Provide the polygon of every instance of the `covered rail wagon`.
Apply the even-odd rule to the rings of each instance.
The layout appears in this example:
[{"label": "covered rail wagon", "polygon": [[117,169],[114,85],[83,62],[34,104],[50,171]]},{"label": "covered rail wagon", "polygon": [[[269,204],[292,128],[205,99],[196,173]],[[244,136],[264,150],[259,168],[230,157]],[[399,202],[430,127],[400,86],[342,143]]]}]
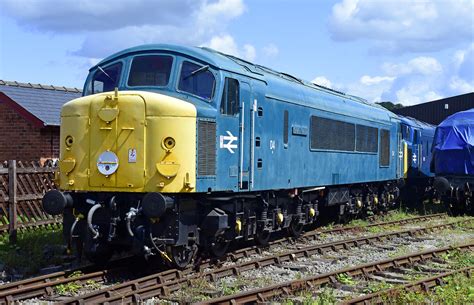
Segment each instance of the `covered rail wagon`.
[{"label": "covered rail wagon", "polygon": [[450,116],[442,122],[436,129],[432,150],[433,152],[433,160],[431,164],[431,169],[436,175],[434,186],[453,214],[467,213],[474,214],[474,209],[472,201],[474,184],[474,109],[459,112]]}]

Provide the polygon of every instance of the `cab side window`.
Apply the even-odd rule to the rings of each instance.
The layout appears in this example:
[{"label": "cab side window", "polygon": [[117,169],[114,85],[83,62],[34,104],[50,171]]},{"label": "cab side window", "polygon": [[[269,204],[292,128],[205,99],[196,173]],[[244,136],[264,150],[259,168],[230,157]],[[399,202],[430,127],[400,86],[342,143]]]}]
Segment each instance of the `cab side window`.
[{"label": "cab side window", "polygon": [[239,113],[239,83],[236,79],[230,78],[225,78],[225,84],[224,91],[222,97],[220,109],[221,114],[232,116]]},{"label": "cab side window", "polygon": [[419,144],[420,142],[419,143],[420,135],[420,131],[418,130],[414,130],[413,137],[413,144]]},{"label": "cab side window", "polygon": [[408,141],[410,141],[410,127],[404,124],[401,125],[402,135],[402,139]]}]

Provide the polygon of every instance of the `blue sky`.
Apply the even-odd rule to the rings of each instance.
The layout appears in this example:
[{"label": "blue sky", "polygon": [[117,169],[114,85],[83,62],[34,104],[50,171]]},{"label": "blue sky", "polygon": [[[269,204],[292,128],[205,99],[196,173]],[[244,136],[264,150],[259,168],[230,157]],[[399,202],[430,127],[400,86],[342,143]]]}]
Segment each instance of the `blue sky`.
[{"label": "blue sky", "polygon": [[95,0],[0,0],[0,79],[69,86],[81,88],[89,67],[101,59],[124,48],[140,44],[161,42],[212,47],[299,77],[363,97],[370,101],[393,101],[408,105],[474,91],[474,0],[318,0]]}]

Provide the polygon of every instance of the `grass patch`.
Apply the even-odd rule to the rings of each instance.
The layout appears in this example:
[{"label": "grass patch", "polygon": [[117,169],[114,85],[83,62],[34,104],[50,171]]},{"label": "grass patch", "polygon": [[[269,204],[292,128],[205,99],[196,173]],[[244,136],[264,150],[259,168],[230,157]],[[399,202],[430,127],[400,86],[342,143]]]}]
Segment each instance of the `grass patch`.
[{"label": "grass patch", "polygon": [[314,294],[310,291],[304,291],[300,292],[295,295],[297,300],[286,300],[280,303],[282,304],[287,305],[297,305],[295,304],[302,305],[331,305],[337,303],[337,299],[335,294],[334,289],[324,288]]},{"label": "grass patch", "polygon": [[389,254],[389,257],[397,257],[407,255],[408,251],[409,253],[409,247],[407,245],[403,245],[396,248],[398,249],[394,251]]},{"label": "grass patch", "polygon": [[367,294],[374,293],[375,293],[382,290],[387,290],[393,288],[394,286],[393,284],[387,283],[383,281],[381,282],[370,282],[367,287],[362,291]]},{"label": "grass patch", "polygon": [[422,291],[413,291],[397,290],[389,295],[384,295],[383,300],[384,304],[417,304],[445,304],[449,305],[466,304],[474,304],[474,276],[469,277],[459,274],[448,278],[447,277],[445,285],[435,287],[434,290],[426,292]]},{"label": "grass patch", "polygon": [[229,282],[222,281],[220,283],[210,283],[204,278],[198,278],[190,280],[190,285],[177,291],[173,296],[173,299],[180,303],[190,303],[206,301],[208,299],[217,297],[236,294],[243,290],[245,287],[250,286],[261,287],[270,285],[272,283],[272,279],[267,277],[249,278],[241,276],[237,276],[233,281]]},{"label": "grass patch", "polygon": [[445,260],[452,266],[457,269],[463,268],[465,267],[474,266],[474,255],[472,252],[468,251],[460,251],[459,249],[455,249],[451,251],[450,251],[445,254],[441,255],[441,257]]},{"label": "grass patch", "polygon": [[387,214],[382,217],[382,221],[386,222],[391,221],[397,221],[415,217],[420,215],[416,214],[407,212],[405,209],[401,208],[397,210],[394,210],[390,213]]},{"label": "grass patch", "polygon": [[[397,210],[391,210],[389,214],[383,215],[378,215],[376,221],[377,222],[383,222],[398,221],[415,217],[419,216],[419,214],[408,212],[405,209],[401,208]],[[376,226],[372,227],[368,227],[367,230],[371,233],[380,233],[385,231],[389,229],[398,229],[401,227],[398,225],[388,226],[380,227]],[[373,222],[363,219],[355,219],[348,223],[351,226],[356,226],[365,227]]]},{"label": "grass patch", "polygon": [[352,286],[356,285],[356,280],[354,279],[349,275],[345,273],[341,273],[336,275],[336,279],[342,284]]},{"label": "grass patch", "polygon": [[337,299],[334,290],[329,288],[324,288],[314,294],[310,291],[303,291],[296,294],[295,298],[299,300],[284,300],[279,304],[288,305],[296,305],[294,304],[303,305],[328,305],[337,304]]},{"label": "grass patch", "polygon": [[27,276],[37,273],[42,268],[50,265],[61,264],[61,251],[59,246],[63,244],[62,228],[38,228],[25,231],[18,231],[17,244],[9,244],[8,235],[0,236],[0,262],[4,264],[7,271],[15,270]]},{"label": "grass patch", "polygon": [[334,229],[335,225],[335,224],[331,222],[332,223],[326,224],[328,225],[322,226],[321,225],[320,230],[330,230]]},{"label": "grass patch", "polygon": [[[101,286],[100,284],[93,280],[88,280],[83,284],[79,281],[75,281],[64,284],[60,284],[53,287],[54,291],[55,289],[56,294],[68,296],[77,294],[80,290],[84,288],[88,290],[95,290],[100,288]],[[77,271],[68,276],[68,278],[77,278],[84,274],[83,273],[79,271]]]},{"label": "grass patch", "polygon": [[366,220],[360,219],[353,219],[355,220],[351,220],[348,224],[350,226],[359,226],[364,227],[362,226],[366,226],[370,223]]}]

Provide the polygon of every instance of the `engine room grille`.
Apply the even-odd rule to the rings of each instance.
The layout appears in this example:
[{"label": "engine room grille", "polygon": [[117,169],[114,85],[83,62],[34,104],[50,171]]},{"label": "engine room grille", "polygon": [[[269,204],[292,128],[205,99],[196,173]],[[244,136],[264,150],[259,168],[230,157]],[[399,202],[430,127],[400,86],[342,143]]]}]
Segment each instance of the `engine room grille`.
[{"label": "engine room grille", "polygon": [[310,145],[311,149],[339,150],[340,151],[355,151],[355,125],[350,123],[320,117],[312,116],[310,124],[311,126],[311,130]]},{"label": "engine room grille", "polygon": [[211,176],[216,174],[216,123],[209,121],[199,120],[198,123],[198,176]]},{"label": "engine room grille", "polygon": [[361,125],[356,125],[356,151],[361,152],[369,152],[376,153],[378,150],[378,129],[372,127]]}]

